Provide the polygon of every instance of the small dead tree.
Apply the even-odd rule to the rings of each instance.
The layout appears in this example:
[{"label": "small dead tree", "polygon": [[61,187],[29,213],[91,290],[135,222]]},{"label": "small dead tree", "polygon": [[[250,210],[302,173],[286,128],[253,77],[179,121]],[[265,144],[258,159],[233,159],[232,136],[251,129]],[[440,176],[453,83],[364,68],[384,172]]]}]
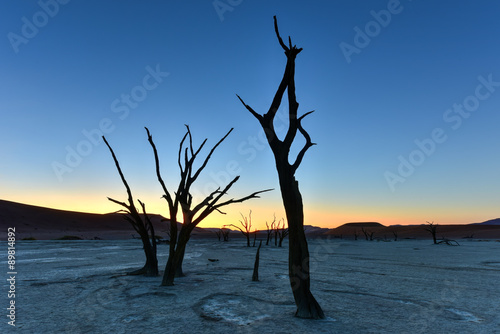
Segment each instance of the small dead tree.
[{"label": "small dead tree", "polygon": [[397,241],[398,239],[398,232],[395,230],[392,231],[394,237],[394,241]]},{"label": "small dead tree", "polygon": [[146,263],[141,269],[128,273],[130,275],[138,275],[143,274],[146,276],[156,276],[160,273],[158,272],[157,249],[157,242],[153,225],[146,212],[145,204],[138,200],[139,203],[142,209],[143,215],[140,214],[134,204],[133,195],[121,169],[119,163],[113,150],[103,135],[103,139],[110,151],[116,167],[128,194],[128,203],[118,201],[112,198],[108,197],[109,200],[125,208],[125,210],[119,210],[127,213],[124,217],[132,226],[139,235],[142,242],[146,258]]},{"label": "small dead tree", "polygon": [[358,237],[359,235],[357,230],[355,230],[354,233],[354,240],[358,240]]},{"label": "small dead tree", "polygon": [[225,228],[221,228],[220,230],[223,238],[223,241],[227,242],[229,239],[229,237],[230,229]]},{"label": "small dead tree", "polygon": [[282,247],[282,243],[284,239],[288,236],[289,232],[288,228],[284,227],[286,226],[285,220],[283,219],[278,222],[277,227],[276,229],[279,240],[278,247]]},{"label": "small dead tree", "polygon": [[445,244],[451,246],[460,246],[460,244],[455,240],[445,238],[441,238],[443,239],[436,243],[439,244]]},{"label": "small dead tree", "polygon": [[[257,119],[265,133],[269,145],[275,158],[275,165],[277,170],[282,198],[289,227],[289,278],[292,291],[297,308],[295,316],[303,318],[312,318],[316,319],[325,318],[323,311],[310,290],[310,280],[309,253],[307,241],[304,231],[304,214],[302,197],[299,188],[298,182],[295,177],[295,173],[302,161],[307,150],[314,145],[308,133],[302,126],[302,120],[313,111],[308,112],[298,117],[298,104],[295,93],[295,59],[302,49],[292,44],[290,36],[288,40],[288,47],[283,41],[279,33],[276,17],[274,17],[274,29],[279,43],[287,59],[283,76],[268,111],[262,115],[249,106],[237,94],[238,98],[247,110]],[[280,139],[275,130],[274,121],[285,91],[287,91],[288,99],[288,128],[284,139]],[[306,139],[304,145],[300,150],[295,159],[290,164],[289,153],[298,132]]]},{"label": "small dead tree", "polygon": [[[226,139],[233,129],[229,130],[224,137],[215,144],[207,155],[198,169],[193,168],[195,161],[205,144],[207,140],[206,138],[196,151],[193,146],[193,142],[190,128],[186,124],[186,133],[180,142],[177,161],[180,171],[180,179],[178,187],[173,196],[168,189],[161,175],[159,158],[155,143],[148,129],[146,128],[148,139],[154,153],[156,172],[157,178],[161,186],[164,193],[163,198],[167,201],[170,217],[170,232],[171,238],[168,258],[162,281],[162,285],[170,286],[174,284],[174,277],[183,276],[182,265],[184,257],[186,246],[195,227],[208,216],[215,211],[222,213],[221,208],[234,203],[240,203],[253,198],[259,198],[258,194],[272,190],[270,189],[255,192],[247,196],[237,199],[231,199],[221,202],[221,198],[229,192],[230,188],[238,181],[239,177],[238,175],[222,189],[220,187],[213,191],[197,204],[193,205],[193,197],[190,190],[192,186],[206,166],[216,148]],[[182,223],[180,232],[177,231],[178,215],[179,210],[181,210],[182,216]]]},{"label": "small dead tree", "polygon": [[437,244],[437,236],[436,238],[437,228],[438,224],[433,223],[435,222],[430,222],[426,221],[427,225],[423,227],[425,228],[424,229],[430,233],[432,236],[434,245],[435,244]]},{"label": "small dead tree", "polygon": [[247,242],[247,246],[250,247],[250,238],[252,222],[251,221],[251,209],[248,217],[243,216],[242,212],[240,214],[243,220],[240,220],[240,224],[241,224],[243,228],[241,228],[233,224],[229,224],[224,226],[230,226],[234,227],[240,231],[246,238]]},{"label": "small dead tree", "polygon": [[269,241],[272,240],[272,236],[274,232],[275,226],[276,218],[275,214],[273,220],[270,225],[266,220],[267,234],[266,246],[267,245],[269,245]]},{"label": "small dead tree", "polygon": [[373,241],[374,234],[375,233],[369,230],[365,230],[362,226],[362,231],[365,236],[365,239],[368,241]]}]

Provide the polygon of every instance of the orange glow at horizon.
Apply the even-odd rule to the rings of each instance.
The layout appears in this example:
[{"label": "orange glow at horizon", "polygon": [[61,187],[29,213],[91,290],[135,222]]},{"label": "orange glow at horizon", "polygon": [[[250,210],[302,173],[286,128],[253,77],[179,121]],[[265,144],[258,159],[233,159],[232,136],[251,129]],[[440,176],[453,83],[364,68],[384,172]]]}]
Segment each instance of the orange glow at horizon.
[{"label": "orange glow at horizon", "polygon": [[[314,207],[305,207],[305,218],[304,225],[310,225],[325,228],[334,228],[349,222],[378,222],[386,226],[393,225],[412,225],[425,224],[428,220],[442,225],[453,224],[464,224],[483,221],[494,218],[494,213],[482,212],[482,216],[469,213],[465,210],[445,208],[435,209],[430,217],[419,207],[396,208],[390,207],[371,207],[349,206],[327,208],[312,206]],[[65,196],[48,193],[40,194],[32,193],[30,194],[13,194],[3,199],[20,203],[57,209],[62,210],[102,214],[119,211],[123,208],[111,202],[104,196],[100,200],[96,200],[95,194],[72,193]],[[241,214],[247,218],[250,208],[252,212],[252,230],[266,230],[266,221],[270,223],[276,214],[276,221],[286,217],[281,202],[277,203],[268,202],[258,206],[254,203],[238,204],[226,207],[225,214],[221,214],[215,211],[197,226],[204,228],[219,228],[224,225],[233,224],[240,226]],[[140,198],[145,203],[148,214],[159,214],[167,218],[169,216],[165,201],[156,197]],[[121,197],[113,197],[119,201],[127,201],[126,194],[121,194]]]}]

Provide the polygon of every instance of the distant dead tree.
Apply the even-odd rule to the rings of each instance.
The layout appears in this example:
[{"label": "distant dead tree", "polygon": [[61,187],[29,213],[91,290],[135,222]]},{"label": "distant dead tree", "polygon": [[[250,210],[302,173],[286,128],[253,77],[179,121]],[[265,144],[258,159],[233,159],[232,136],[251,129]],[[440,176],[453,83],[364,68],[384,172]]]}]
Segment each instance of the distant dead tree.
[{"label": "distant dead tree", "polygon": [[[287,60],[283,77],[267,112],[262,115],[258,113],[248,105],[237,94],[238,98],[244,106],[259,122],[266,135],[267,140],[275,158],[275,163],[278,175],[283,202],[289,227],[289,279],[297,309],[295,316],[303,318],[325,318],[324,312],[310,291],[310,276],[308,244],[304,231],[304,215],[303,204],[298,182],[295,178],[295,173],[308,149],[313,145],[310,136],[302,126],[302,120],[313,111],[309,111],[298,118],[298,105],[295,93],[295,59],[302,49],[292,45],[291,38],[288,38],[288,47],[283,41],[279,33],[276,17],[274,17],[274,28],[279,44],[283,49]],[[288,97],[288,129],[283,141],[279,138],[275,130],[274,123],[275,117],[286,89]],[[305,143],[292,163],[289,162],[289,153],[297,133],[300,132],[305,140]]]},{"label": "distant dead tree", "polygon": [[[286,226],[285,220],[283,219],[279,221],[276,227],[276,232],[279,239],[278,247],[282,247],[282,243],[284,239],[288,236],[289,232],[288,228],[284,227]],[[282,225],[281,223],[282,221]]]},{"label": "distant dead tree", "polygon": [[434,222],[430,222],[426,221],[427,225],[423,227],[425,228],[424,229],[430,233],[432,236],[434,245],[435,244],[437,244],[437,239],[436,235],[437,229],[438,224],[434,224]]},{"label": "distant dead tree", "polygon": [[274,226],[276,221],[276,217],[274,214],[273,220],[270,225],[266,220],[267,234],[266,246],[267,245],[269,245],[269,241],[272,240],[272,236],[274,232],[275,227]]},{"label": "distant dead tree", "polygon": [[365,236],[365,239],[368,241],[373,241],[374,233],[374,232],[367,230],[365,230],[362,226],[362,231]]},{"label": "distant dead tree", "polygon": [[398,232],[395,230],[392,231],[394,237],[394,241],[397,241],[398,239]]},{"label": "distant dead tree", "polygon": [[231,226],[237,229],[246,237],[247,245],[249,248],[250,246],[250,237],[252,224],[251,219],[251,209],[248,217],[243,216],[242,212],[240,214],[243,220],[240,220],[240,224],[241,224],[243,228],[240,228],[240,227],[233,224],[229,224],[224,226]]},{"label": "distant dead tree", "polygon": [[229,237],[230,229],[225,228],[221,228],[220,230],[223,238],[223,241],[227,242],[229,239]]},{"label": "distant dead tree", "polygon": [[[157,178],[164,192],[163,197],[167,202],[169,211],[170,231],[171,239],[169,245],[169,254],[161,285],[173,286],[175,277],[183,276],[182,265],[184,257],[186,246],[195,227],[205,218],[215,211],[222,213],[221,208],[230,204],[243,202],[247,200],[260,197],[257,195],[272,189],[269,189],[255,192],[245,197],[237,199],[231,199],[221,202],[221,199],[238,180],[240,176],[237,176],[222,189],[220,187],[213,191],[200,202],[193,206],[193,197],[190,190],[192,186],[206,166],[216,148],[226,139],[233,129],[229,130],[212,148],[203,161],[198,169],[193,168],[195,161],[207,141],[206,138],[196,150],[194,150],[192,136],[189,126],[186,125],[186,132],[180,143],[177,160],[180,171],[180,179],[178,187],[173,196],[168,189],[161,175],[158,153],[150,131],[146,128],[148,139],[154,153],[156,172]],[[177,217],[180,208],[183,219],[179,236],[177,229],[178,218]]]},{"label": "distant dead tree", "polygon": [[357,230],[355,230],[354,233],[354,240],[358,240],[358,237],[359,235]]},{"label": "distant dead tree", "polygon": [[440,241],[436,243],[439,244],[445,244],[451,246],[460,246],[460,245],[456,240],[448,239],[443,237],[441,241],[440,239]]},{"label": "distant dead tree", "polygon": [[221,237],[223,241],[228,241],[229,237],[229,234],[230,230],[226,228],[220,228],[219,230],[214,232],[217,236],[218,237],[218,241],[221,241]]},{"label": "distant dead tree", "polygon": [[142,268],[129,273],[129,274],[133,275],[158,276],[157,244],[154,227],[146,212],[145,204],[138,200],[139,203],[142,209],[143,215],[140,214],[134,204],[133,195],[121,169],[119,163],[113,150],[104,136],[103,139],[110,151],[116,167],[128,194],[128,203],[118,201],[109,197],[107,199],[125,208],[127,210],[119,210],[126,212],[125,218],[139,235],[142,242],[146,258],[146,263]]}]

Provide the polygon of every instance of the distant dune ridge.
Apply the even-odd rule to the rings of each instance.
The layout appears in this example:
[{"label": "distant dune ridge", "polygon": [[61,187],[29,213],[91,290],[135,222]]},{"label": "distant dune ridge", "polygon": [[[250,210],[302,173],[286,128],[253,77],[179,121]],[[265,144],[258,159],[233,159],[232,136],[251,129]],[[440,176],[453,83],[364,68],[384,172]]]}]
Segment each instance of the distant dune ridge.
[{"label": "distant dune ridge", "polygon": [[[66,236],[76,236],[82,239],[130,239],[133,235],[139,237],[128,221],[126,221],[121,213],[95,214],[60,210],[0,200],[0,223],[2,240],[5,240],[6,231],[8,227],[15,227],[17,239],[28,238],[32,238],[44,240],[60,238]],[[166,237],[169,226],[167,222],[161,220],[166,219],[160,215],[154,214],[148,214],[153,223],[157,235]],[[195,232],[204,232],[200,229],[195,229]]]},{"label": "distant dune ridge", "polygon": [[[32,238],[43,240],[55,239],[67,236],[74,236],[84,239],[129,239],[133,236],[139,237],[129,223],[123,219],[123,215],[119,213],[97,214],[68,211],[54,209],[18,203],[4,200],[0,200],[0,234],[1,240],[6,240],[7,227],[15,227],[17,239]],[[373,233],[374,240],[394,240],[397,234],[398,240],[407,238],[430,239],[430,234],[424,230],[422,225],[403,225],[385,226],[377,222],[351,222],[332,229],[306,225],[305,230],[310,237],[330,237],[346,239],[354,239],[354,235],[358,234],[358,240],[366,239],[361,229]],[[439,225],[437,232],[438,238],[444,237],[454,239],[472,238],[477,239],[500,239],[500,217],[485,222],[462,225]],[[168,221],[161,221],[165,218],[157,214],[149,214],[158,236],[168,239]],[[192,237],[215,237],[216,228],[196,228]],[[240,231],[235,231],[230,237],[241,237]],[[265,238],[266,231],[260,231],[258,238]]]}]

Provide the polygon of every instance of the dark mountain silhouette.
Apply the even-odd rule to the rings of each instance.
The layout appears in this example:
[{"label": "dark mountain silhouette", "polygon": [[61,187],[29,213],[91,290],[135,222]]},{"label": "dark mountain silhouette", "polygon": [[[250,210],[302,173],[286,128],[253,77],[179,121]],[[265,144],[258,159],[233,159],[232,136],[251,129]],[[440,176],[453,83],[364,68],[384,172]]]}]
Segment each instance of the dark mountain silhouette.
[{"label": "dark mountain silhouette", "polygon": [[[98,214],[67,211],[24,204],[4,200],[0,200],[0,224],[2,236],[6,233],[8,227],[15,227],[17,240],[33,237],[37,239],[54,239],[66,236],[76,236],[83,239],[92,239],[96,238],[109,239],[117,239],[130,238],[138,235],[131,225],[124,218],[123,214],[119,213]],[[162,237],[168,239],[169,222],[164,220],[163,216],[156,214],[148,214],[155,228],[157,235]],[[203,229],[196,228],[194,233],[204,233]]]},{"label": "dark mountain silhouette", "polygon": [[342,227],[346,227],[371,228],[369,227],[374,228],[386,227],[385,226],[377,222],[352,222],[339,226]]},{"label": "dark mountain silhouette", "polygon": [[478,223],[474,223],[468,225],[500,225],[500,218],[496,218],[484,222]]}]

